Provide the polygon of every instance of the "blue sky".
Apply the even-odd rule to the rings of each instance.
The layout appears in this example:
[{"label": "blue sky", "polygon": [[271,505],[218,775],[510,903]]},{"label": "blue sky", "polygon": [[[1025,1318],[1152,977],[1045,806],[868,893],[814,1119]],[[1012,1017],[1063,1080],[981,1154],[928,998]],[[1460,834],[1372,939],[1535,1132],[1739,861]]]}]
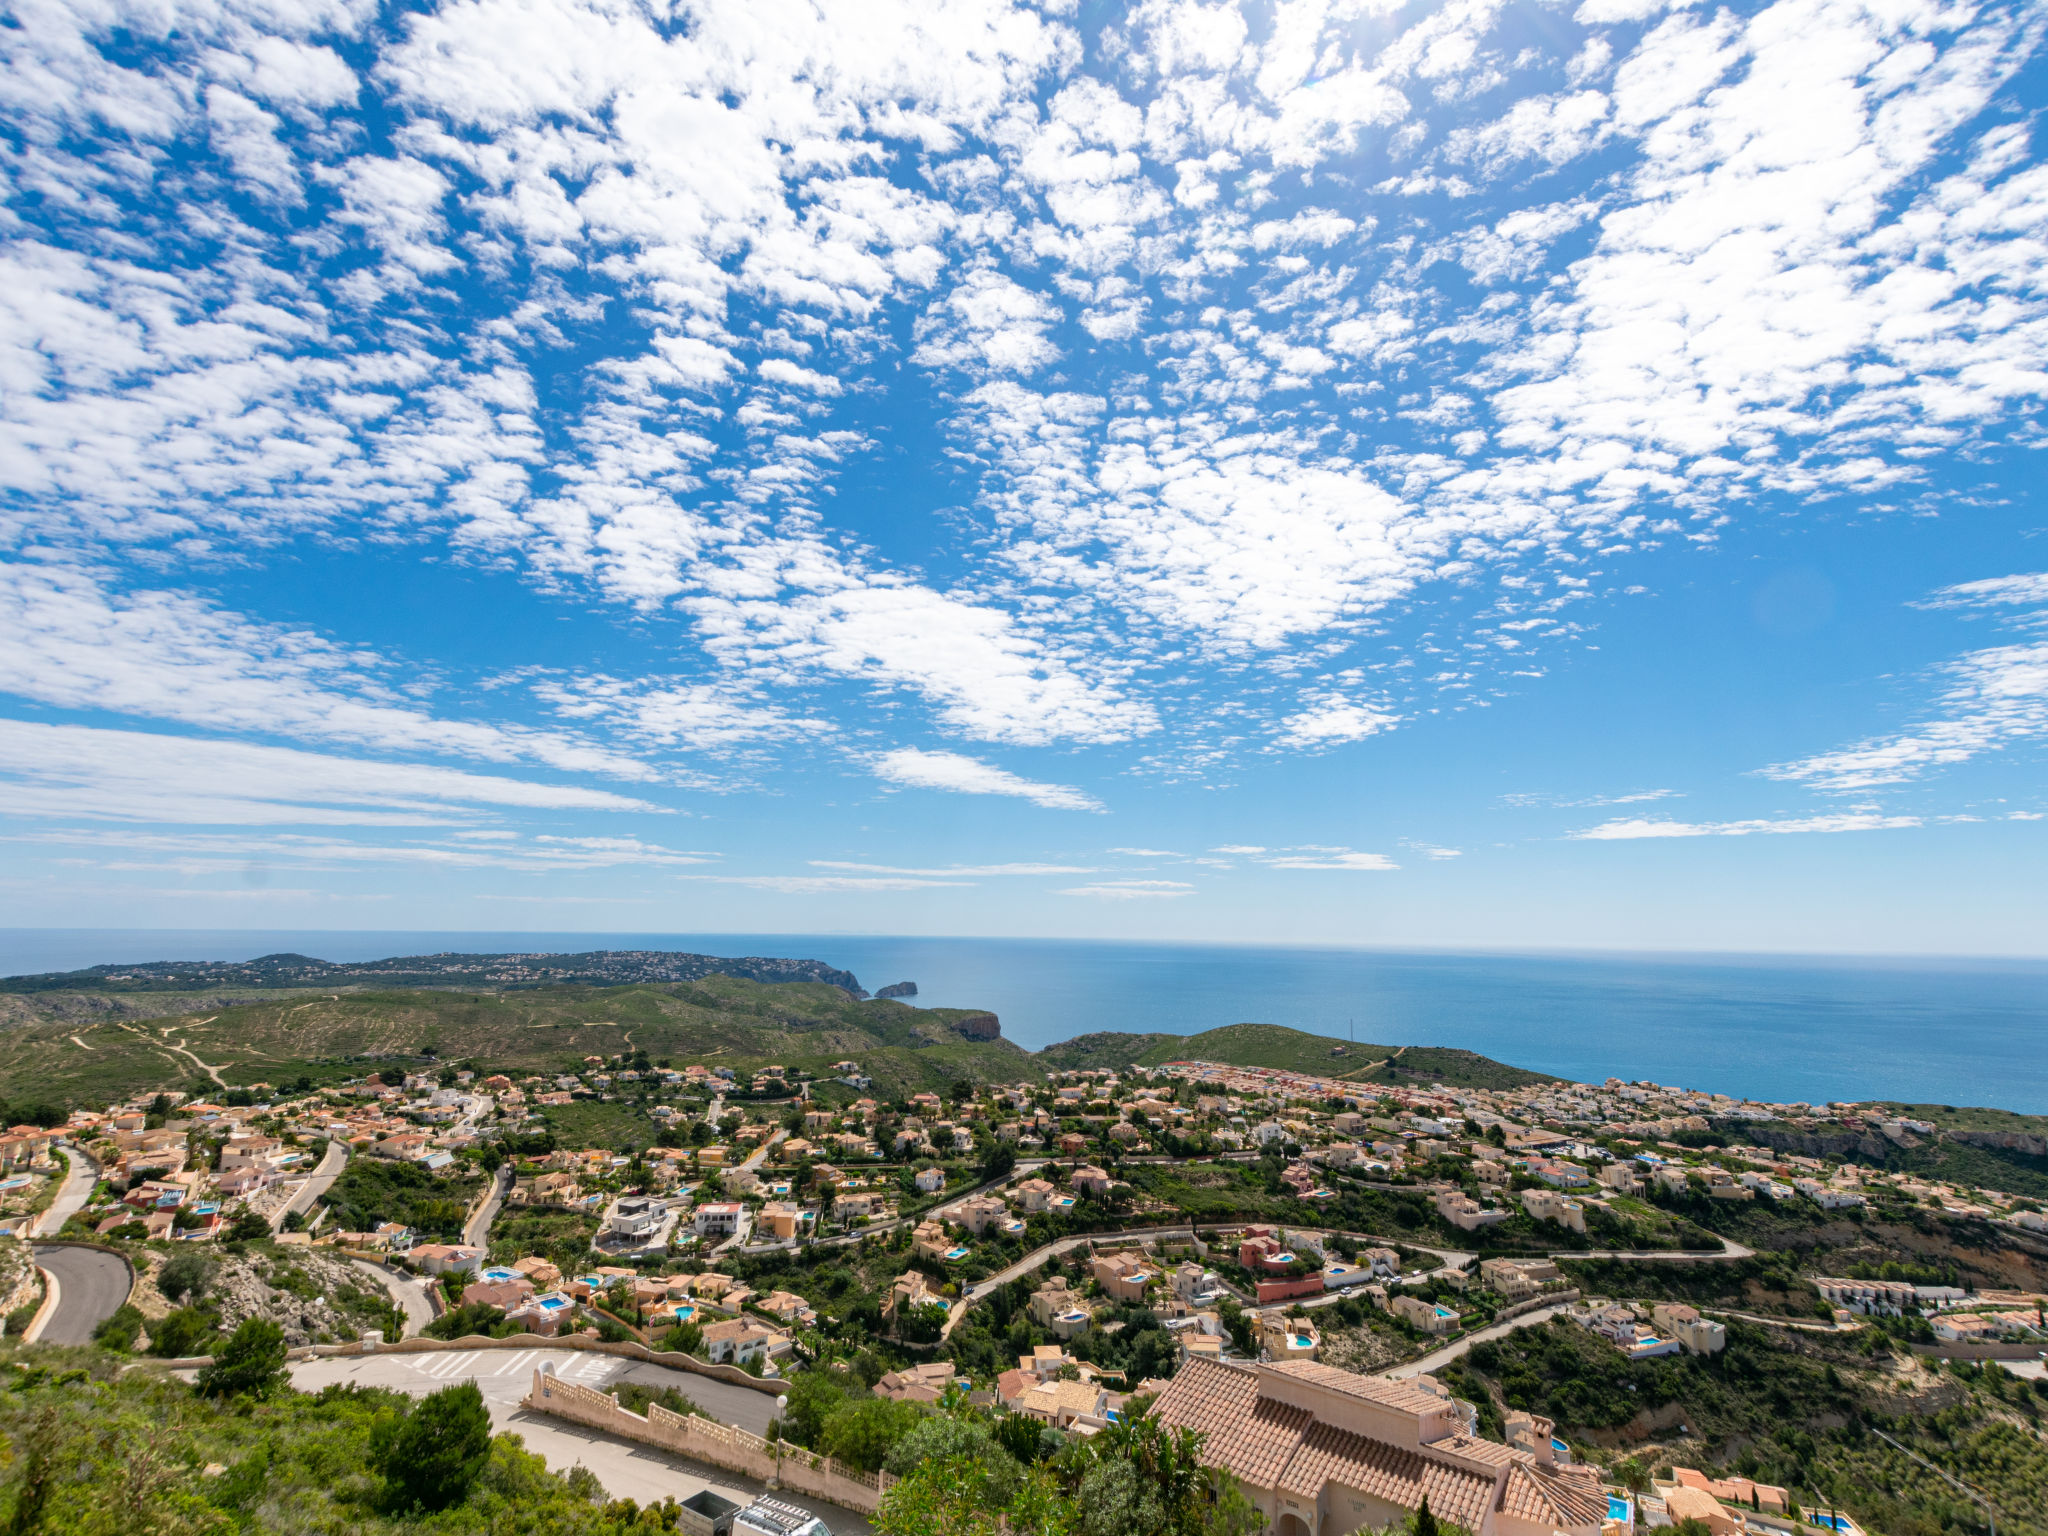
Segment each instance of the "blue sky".
[{"label": "blue sky", "polygon": [[2048,365],[2048,179],[2039,148],[2048,8],[1797,0],[1738,9],[1613,0],[1557,5],[824,3],[28,4],[0,37],[8,192],[0,305],[0,923],[50,925],[963,933],[1411,944],[2039,953],[2047,943],[2048,568],[2039,450]]}]

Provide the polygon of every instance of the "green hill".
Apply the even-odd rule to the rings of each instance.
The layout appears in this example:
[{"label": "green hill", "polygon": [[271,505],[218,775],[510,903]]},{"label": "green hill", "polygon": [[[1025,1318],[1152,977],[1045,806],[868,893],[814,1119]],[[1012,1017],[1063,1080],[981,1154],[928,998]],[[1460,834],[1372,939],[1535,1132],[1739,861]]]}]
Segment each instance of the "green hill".
[{"label": "green hill", "polygon": [[1441,1082],[1453,1086],[1498,1088],[1554,1080],[1545,1074],[1520,1069],[1468,1051],[1441,1047],[1403,1047],[1347,1042],[1274,1024],[1240,1023],[1189,1036],[1152,1033],[1094,1033],[1046,1048],[1036,1058],[1048,1070],[1157,1066],[1173,1060],[1200,1060],[1292,1071],[1360,1082]]},{"label": "green hill", "polygon": [[918,1009],[897,1001],[860,1000],[827,983],[761,983],[717,974],[697,982],[613,987],[528,987],[500,992],[409,989],[329,992],[283,991],[208,1002],[154,994],[121,998],[129,1006],[148,1001],[152,1017],[82,1017],[63,994],[43,994],[0,1029],[0,1080],[14,1103],[90,1104],[159,1088],[284,1082],[305,1074],[320,1082],[358,1075],[378,1064],[473,1061],[489,1070],[562,1070],[585,1058],[645,1050],[652,1059],[730,1065],[741,1072],[770,1062],[820,1072],[839,1059],[854,1059],[880,1090],[894,1095],[966,1080],[1007,1082],[1043,1078],[1035,1057],[992,1033],[994,1017],[971,1009]]}]

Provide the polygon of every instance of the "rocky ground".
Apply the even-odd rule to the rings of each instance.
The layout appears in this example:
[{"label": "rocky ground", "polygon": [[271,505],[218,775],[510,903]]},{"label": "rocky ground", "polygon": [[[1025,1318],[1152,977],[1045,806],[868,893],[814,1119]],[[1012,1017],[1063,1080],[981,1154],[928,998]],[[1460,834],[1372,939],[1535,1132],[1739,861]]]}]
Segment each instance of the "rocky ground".
[{"label": "rocky ground", "polygon": [[38,1299],[40,1294],[39,1279],[31,1248],[27,1243],[11,1238],[0,1238],[0,1317],[4,1317]]},{"label": "rocky ground", "polygon": [[[365,1327],[389,1329],[389,1298],[347,1260],[304,1249],[263,1247],[243,1255],[211,1251],[203,1256],[214,1267],[199,1304],[218,1313],[222,1330],[230,1332],[247,1318],[262,1317],[279,1325],[289,1346],[355,1339]],[[145,1264],[133,1301],[147,1318],[162,1318],[175,1308],[156,1283],[168,1255],[154,1250],[137,1255],[139,1270]]]},{"label": "rocky ground", "polygon": [[1324,1362],[1342,1369],[1360,1373],[1371,1373],[1386,1369],[1413,1354],[1415,1349],[1405,1338],[1390,1331],[1377,1331],[1368,1326],[1349,1327],[1325,1326],[1319,1322],[1318,1327],[1323,1341],[1321,1358]]}]

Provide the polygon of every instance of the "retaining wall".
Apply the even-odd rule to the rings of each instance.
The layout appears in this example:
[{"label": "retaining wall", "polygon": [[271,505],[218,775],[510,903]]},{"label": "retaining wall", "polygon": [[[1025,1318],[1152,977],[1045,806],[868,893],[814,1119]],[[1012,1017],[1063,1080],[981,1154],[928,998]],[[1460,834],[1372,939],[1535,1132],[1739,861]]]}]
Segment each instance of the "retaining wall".
[{"label": "retaining wall", "polygon": [[547,1370],[537,1369],[523,1407],[646,1444],[766,1483],[819,1498],[865,1514],[873,1514],[894,1479],[885,1473],[870,1475],[783,1442],[770,1442],[745,1431],[698,1416],[677,1414],[652,1402],[645,1417],[622,1408],[612,1395],[565,1381]]},{"label": "retaining wall", "polygon": [[343,1355],[424,1353],[457,1350],[513,1350],[543,1348],[599,1353],[651,1363],[704,1376],[778,1397],[787,1391],[786,1382],[758,1378],[735,1366],[709,1363],[686,1354],[656,1350],[634,1342],[612,1343],[575,1335],[556,1337],[522,1334],[501,1338],[474,1335],[450,1341],[417,1337],[379,1343],[372,1348],[359,1344],[317,1345],[291,1351],[293,1359],[324,1358]]}]

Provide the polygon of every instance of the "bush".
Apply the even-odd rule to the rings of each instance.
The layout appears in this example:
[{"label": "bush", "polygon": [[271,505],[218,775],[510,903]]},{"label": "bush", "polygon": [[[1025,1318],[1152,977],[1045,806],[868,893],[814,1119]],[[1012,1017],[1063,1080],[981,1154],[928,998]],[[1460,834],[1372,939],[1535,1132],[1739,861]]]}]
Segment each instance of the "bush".
[{"label": "bush", "polygon": [[502,1309],[483,1303],[471,1303],[453,1308],[428,1323],[421,1332],[424,1336],[444,1340],[451,1340],[473,1335],[500,1336],[497,1331],[506,1319]]},{"label": "bush", "polygon": [[217,1331],[214,1319],[206,1313],[187,1307],[173,1312],[149,1327],[152,1354],[162,1358],[183,1358],[209,1353],[217,1340]]},{"label": "bush", "polygon": [[126,1352],[132,1349],[143,1328],[144,1317],[134,1306],[124,1303],[94,1330],[93,1339],[97,1345],[119,1352]]},{"label": "bush", "polygon": [[210,1286],[216,1273],[213,1263],[196,1252],[183,1251],[175,1254],[162,1265],[156,1277],[157,1289],[169,1300],[176,1303],[199,1299]]},{"label": "bush", "polygon": [[465,1501],[490,1458],[491,1436],[489,1417],[479,1390],[472,1381],[433,1392],[420,1400],[403,1421],[373,1442],[372,1463],[385,1482],[387,1502],[395,1509],[437,1511]]},{"label": "bush", "polygon": [[890,1452],[925,1417],[919,1408],[909,1403],[871,1397],[851,1404],[832,1415],[825,1423],[819,1448],[831,1457],[866,1473],[880,1472]]},{"label": "bush", "polygon": [[287,1352],[282,1331],[276,1323],[252,1317],[241,1324],[199,1376],[195,1386],[202,1395],[211,1397],[268,1396],[288,1384]]}]

